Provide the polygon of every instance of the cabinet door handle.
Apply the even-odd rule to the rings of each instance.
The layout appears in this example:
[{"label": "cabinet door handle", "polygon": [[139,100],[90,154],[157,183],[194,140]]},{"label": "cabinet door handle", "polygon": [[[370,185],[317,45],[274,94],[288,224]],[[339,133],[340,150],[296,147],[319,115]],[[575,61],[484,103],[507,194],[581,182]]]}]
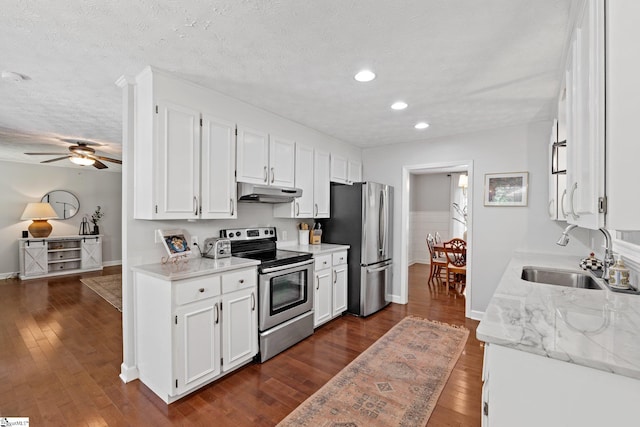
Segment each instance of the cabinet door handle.
[{"label": "cabinet door handle", "polygon": [[319,207],[318,209],[318,204],[316,204],[318,203],[314,204],[315,208],[315,211],[314,216],[317,216],[318,215]]},{"label": "cabinet door handle", "polygon": [[244,283],[244,279],[239,279],[239,283],[242,284]]},{"label": "cabinet door handle", "polygon": [[566,187],[563,191],[560,202],[560,208],[562,215],[562,219],[565,219],[567,216],[567,212],[566,212],[564,207],[565,205],[564,203],[567,192]]},{"label": "cabinet door handle", "polygon": [[199,292],[202,293],[206,292],[205,291],[205,288],[199,288]]},{"label": "cabinet door handle", "polygon": [[234,199],[232,198],[230,199],[231,209],[231,215],[232,217],[235,213]]},{"label": "cabinet door handle", "polygon": [[198,201],[197,197],[194,196],[193,198],[194,204],[194,215],[196,215],[197,217],[198,211]]},{"label": "cabinet door handle", "polygon": [[219,308],[217,303],[214,305],[215,309],[215,324],[218,324],[219,322]]},{"label": "cabinet door handle", "polygon": [[316,290],[319,290],[319,277],[320,276],[316,275]]},{"label": "cabinet door handle", "polygon": [[251,294],[251,299],[252,305],[251,310],[254,311],[255,311],[255,296],[253,292]]},{"label": "cabinet door handle", "polygon": [[264,166],[263,175],[263,180],[266,184],[268,181],[268,177],[267,166]]},{"label": "cabinet door handle", "polygon": [[299,216],[299,203],[297,202],[295,202],[296,211],[295,215],[298,216]]},{"label": "cabinet door handle", "polygon": [[575,191],[577,190],[578,184],[577,182],[574,182],[569,195],[570,205],[570,212],[574,220],[579,218],[579,215],[576,214],[574,205]]},{"label": "cabinet door handle", "polygon": [[333,283],[336,284],[337,282],[337,274],[335,270],[333,272]]},{"label": "cabinet door handle", "polygon": [[274,167],[271,167],[271,183],[274,183],[275,179]]}]

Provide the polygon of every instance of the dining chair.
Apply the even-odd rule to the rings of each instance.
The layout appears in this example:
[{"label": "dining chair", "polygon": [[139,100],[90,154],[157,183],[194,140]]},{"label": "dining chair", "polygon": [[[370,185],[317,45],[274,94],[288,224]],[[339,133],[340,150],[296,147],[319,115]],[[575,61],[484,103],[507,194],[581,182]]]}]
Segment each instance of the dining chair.
[{"label": "dining chair", "polygon": [[445,276],[447,291],[452,287],[461,293],[466,284],[466,240],[455,238],[444,243],[444,248],[447,259],[447,265],[445,268],[446,272]]},{"label": "dining chair", "polygon": [[448,262],[447,257],[437,251],[436,251],[434,247],[436,243],[435,239],[433,235],[429,233],[427,236],[427,245],[429,250],[430,258],[430,271],[429,276],[428,283],[432,283],[435,278],[441,283],[443,279],[442,275],[445,271]]}]

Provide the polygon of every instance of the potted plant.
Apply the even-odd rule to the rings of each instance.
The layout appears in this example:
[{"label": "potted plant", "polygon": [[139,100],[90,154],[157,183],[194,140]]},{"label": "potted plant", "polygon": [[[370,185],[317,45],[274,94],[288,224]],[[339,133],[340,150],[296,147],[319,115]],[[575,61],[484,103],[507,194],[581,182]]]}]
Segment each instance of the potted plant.
[{"label": "potted plant", "polygon": [[464,229],[463,238],[466,242],[467,232],[467,206],[461,207],[460,204],[454,202],[452,205],[456,212],[459,216],[459,218],[454,216],[452,219],[464,225]]},{"label": "potted plant", "polygon": [[100,231],[99,228],[98,223],[100,220],[104,215],[104,214],[101,210],[101,206],[97,206],[96,210],[94,212],[91,217],[91,220],[94,226],[93,229],[93,233],[94,235],[98,235]]}]

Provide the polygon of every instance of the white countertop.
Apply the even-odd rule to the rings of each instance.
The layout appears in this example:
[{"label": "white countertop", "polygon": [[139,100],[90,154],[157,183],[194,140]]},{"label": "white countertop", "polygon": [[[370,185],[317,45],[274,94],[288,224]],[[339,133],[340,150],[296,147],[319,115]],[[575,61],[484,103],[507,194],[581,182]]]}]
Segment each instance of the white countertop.
[{"label": "white countertop", "polygon": [[529,266],[554,268],[584,272],[578,266],[580,258],[576,257],[541,254],[515,253],[505,271],[476,332],[478,339],[487,342],[609,372],[640,379],[640,296],[602,290],[579,289],[529,282],[521,279],[522,266]]},{"label": "white countertop", "polygon": [[235,257],[231,257],[218,259],[212,259],[200,257],[189,257],[188,262],[170,263],[165,264],[159,263],[149,264],[132,267],[132,271],[142,272],[161,279],[168,280],[178,280],[191,278],[233,270],[252,266],[256,266],[261,263],[256,260]]},{"label": "white countertop", "polygon": [[277,245],[279,249],[295,251],[310,253],[317,255],[334,252],[341,250],[347,250],[351,247],[347,245],[324,243],[313,245],[312,244],[306,245],[300,245],[294,242],[286,242]]}]

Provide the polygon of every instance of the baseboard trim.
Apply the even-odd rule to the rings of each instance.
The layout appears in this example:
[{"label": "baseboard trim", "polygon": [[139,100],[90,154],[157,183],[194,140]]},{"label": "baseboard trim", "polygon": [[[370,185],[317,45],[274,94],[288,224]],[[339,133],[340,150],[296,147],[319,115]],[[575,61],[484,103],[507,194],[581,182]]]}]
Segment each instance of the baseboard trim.
[{"label": "baseboard trim", "polygon": [[471,310],[466,317],[470,318],[471,319],[481,321],[484,315],[484,312],[473,310]]},{"label": "baseboard trim", "polygon": [[122,261],[120,260],[116,260],[114,261],[109,261],[103,262],[103,267],[116,266],[120,266],[122,265]]},{"label": "baseboard trim", "polygon": [[395,303],[405,305],[409,302],[406,301],[404,301],[399,297],[401,296],[391,295],[386,295],[387,300],[393,303]]},{"label": "baseboard trim", "polygon": [[8,272],[6,273],[0,273],[0,280],[14,279],[18,279],[19,277],[19,272]]},{"label": "baseboard trim", "polygon": [[138,367],[129,367],[122,363],[121,366],[121,372],[119,376],[121,380],[125,383],[127,383],[134,380],[139,378],[139,372],[137,368]]}]

